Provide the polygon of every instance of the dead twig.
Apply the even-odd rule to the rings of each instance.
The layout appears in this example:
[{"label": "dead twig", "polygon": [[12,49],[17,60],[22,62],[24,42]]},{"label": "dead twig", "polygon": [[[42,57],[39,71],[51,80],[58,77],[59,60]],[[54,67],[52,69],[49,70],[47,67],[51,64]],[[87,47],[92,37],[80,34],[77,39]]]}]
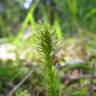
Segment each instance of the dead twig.
[{"label": "dead twig", "polygon": [[17,88],[18,90],[22,84],[31,76],[34,71],[36,71],[35,67],[34,69],[28,72],[25,76],[20,82],[18,85],[17,85],[9,92],[7,96],[13,96],[13,93],[16,92]]}]

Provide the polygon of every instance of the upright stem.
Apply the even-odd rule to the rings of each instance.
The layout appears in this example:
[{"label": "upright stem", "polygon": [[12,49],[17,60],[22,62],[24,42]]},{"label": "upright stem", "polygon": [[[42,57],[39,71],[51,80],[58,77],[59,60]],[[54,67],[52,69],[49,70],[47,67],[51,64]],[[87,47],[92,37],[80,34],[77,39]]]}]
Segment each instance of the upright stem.
[{"label": "upright stem", "polygon": [[44,74],[44,80],[46,91],[46,96],[59,96],[59,91],[60,89],[59,84],[60,86],[58,71],[54,66],[53,62],[54,62],[53,58],[55,54],[56,48],[56,32],[55,34],[53,26],[52,28],[48,25],[44,24],[46,25],[42,25],[42,29],[39,33],[38,38],[39,38],[39,42],[38,46],[39,44],[39,50],[41,51],[39,51],[42,57],[42,61],[44,64],[45,71]]}]

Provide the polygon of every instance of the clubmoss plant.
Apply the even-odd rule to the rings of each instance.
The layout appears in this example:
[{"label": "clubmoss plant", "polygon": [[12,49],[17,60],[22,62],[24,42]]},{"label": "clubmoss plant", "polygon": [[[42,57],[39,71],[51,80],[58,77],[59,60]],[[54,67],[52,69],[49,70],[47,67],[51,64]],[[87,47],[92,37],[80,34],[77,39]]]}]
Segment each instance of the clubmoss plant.
[{"label": "clubmoss plant", "polygon": [[42,61],[44,65],[44,70],[45,68],[44,73],[44,81],[46,92],[46,96],[60,96],[60,86],[59,73],[57,69],[55,68],[54,63],[54,56],[56,52],[57,48],[56,47],[56,33],[54,31],[55,28],[50,26],[51,25],[42,24],[41,31],[40,29],[37,37],[37,38],[39,41],[38,46],[39,44],[38,49],[40,54],[42,58]]}]

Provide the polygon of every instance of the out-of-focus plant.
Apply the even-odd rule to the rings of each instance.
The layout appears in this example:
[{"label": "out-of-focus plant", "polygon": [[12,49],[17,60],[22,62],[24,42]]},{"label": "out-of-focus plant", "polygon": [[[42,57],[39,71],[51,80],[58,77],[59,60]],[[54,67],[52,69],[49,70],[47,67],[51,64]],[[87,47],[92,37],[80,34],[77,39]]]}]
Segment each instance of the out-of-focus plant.
[{"label": "out-of-focus plant", "polygon": [[38,4],[39,0],[36,0],[38,1],[34,3],[28,12],[26,17],[23,23],[22,27],[20,31],[15,39],[15,42],[18,43],[19,43],[20,38],[21,38],[24,33],[24,32],[28,26],[29,23],[29,21],[32,27],[32,29],[34,29],[35,23],[33,15],[34,11]]},{"label": "out-of-focus plant", "polygon": [[27,90],[21,89],[20,89],[16,92],[16,96],[30,96]]},{"label": "out-of-focus plant", "polygon": [[[74,35],[74,31],[76,33],[78,33],[78,27],[84,28],[89,30],[93,32],[95,32],[95,28],[96,28],[94,25],[95,25],[95,22],[94,22],[96,18],[96,10],[95,5],[96,7],[96,1],[94,0],[93,1],[83,0],[78,1],[76,0],[61,0],[59,3],[59,0],[51,0],[53,1],[55,5],[55,9],[57,10],[56,13],[58,14],[60,21],[60,23],[61,27],[60,27],[62,31],[63,32],[67,34],[69,33],[69,35],[73,33]],[[54,10],[53,12],[55,12]],[[90,23],[91,21],[91,25]]]},{"label": "out-of-focus plant", "polygon": [[[0,0],[0,7],[1,5],[0,10],[0,37],[9,37],[13,36],[14,33],[15,35],[18,30],[20,26],[21,25],[19,25],[21,21],[22,23],[22,21],[25,17],[26,10],[23,9],[25,8],[21,5],[24,3],[24,0],[21,0],[22,3],[21,3],[17,0],[10,0],[12,1],[8,0],[7,1],[5,0]],[[22,15],[21,13],[22,11]]]}]

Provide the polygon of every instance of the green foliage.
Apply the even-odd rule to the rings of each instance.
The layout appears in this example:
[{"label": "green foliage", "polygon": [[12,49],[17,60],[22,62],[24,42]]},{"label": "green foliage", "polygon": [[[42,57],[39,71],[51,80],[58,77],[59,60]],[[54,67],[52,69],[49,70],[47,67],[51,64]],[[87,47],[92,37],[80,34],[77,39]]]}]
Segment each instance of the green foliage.
[{"label": "green foliage", "polygon": [[19,89],[16,93],[16,96],[30,96],[28,93],[28,91],[23,89]]},{"label": "green foliage", "polygon": [[46,96],[58,96],[61,94],[59,93],[60,89],[59,74],[59,73],[55,67],[54,66],[54,62],[53,64],[54,58],[53,60],[56,50],[56,33],[54,31],[54,27],[51,28],[50,25],[43,24],[41,28],[43,29],[39,30],[37,37],[37,39],[39,39],[38,45],[38,49],[42,57],[42,61],[44,65],[45,73],[44,71],[44,76],[45,80],[44,81],[46,88]]},{"label": "green foliage", "polygon": [[14,42],[17,44],[18,44],[20,39],[24,33],[25,30],[28,26],[29,21],[32,25],[32,29],[34,29],[35,22],[34,19],[33,15],[34,11],[37,6],[39,2],[39,0],[36,0],[38,1],[34,3],[33,6],[32,6],[27,14],[26,18],[25,19],[22,27],[19,33],[18,32],[18,37],[17,35]]},{"label": "green foliage", "polygon": [[[21,3],[17,1],[19,0],[6,0],[8,1],[4,0],[2,0],[4,1],[0,0],[0,4],[1,8],[0,13],[0,37],[10,37],[14,35],[12,34],[15,34],[18,29],[17,27],[19,27],[18,24],[19,26],[18,22],[19,24],[23,19],[23,18],[26,16],[22,15],[26,13],[26,11],[24,12],[22,5],[22,4],[19,4]],[[23,3],[23,0],[21,0],[22,2]],[[19,13],[23,12],[22,13],[22,14]],[[15,31],[14,29],[15,27]]]}]

